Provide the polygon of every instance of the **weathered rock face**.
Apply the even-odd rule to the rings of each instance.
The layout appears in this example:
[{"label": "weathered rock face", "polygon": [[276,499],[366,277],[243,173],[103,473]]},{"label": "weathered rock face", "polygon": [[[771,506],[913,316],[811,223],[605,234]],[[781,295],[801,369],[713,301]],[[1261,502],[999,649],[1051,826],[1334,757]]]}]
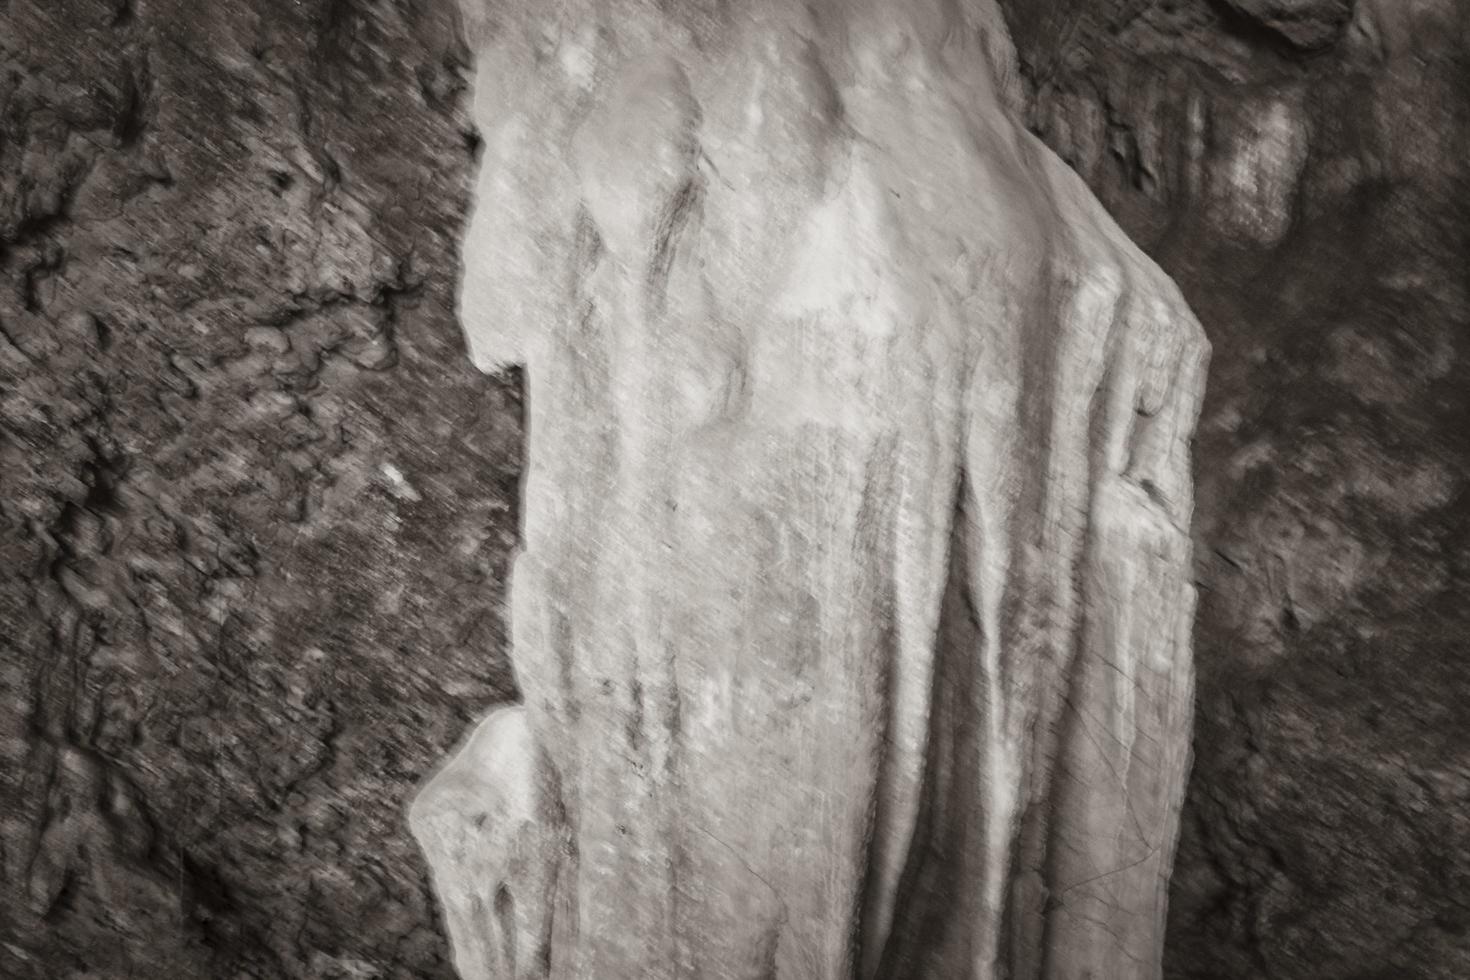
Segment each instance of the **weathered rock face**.
[{"label": "weathered rock face", "polygon": [[[501,596],[517,521],[521,405],[514,376],[478,377],[467,365],[452,302],[473,151],[453,6],[448,0],[242,0],[227,5],[145,0],[0,1],[0,747],[0,976],[22,978],[451,978],[423,863],[402,822],[412,788],[491,700],[515,694],[503,650]],[[1464,2],[1359,0],[1333,41],[1306,53],[1263,22],[1210,0],[1004,3],[1021,55],[1030,124],[1087,179],[1110,213],[1180,284],[1215,348],[1196,455],[1199,703],[1194,769],[1172,888],[1166,975],[1181,978],[1444,978],[1470,976],[1470,811],[1466,795],[1466,528],[1467,132]],[[300,407],[280,418],[265,409],[281,393]],[[281,516],[303,499],[312,518],[291,524]]]},{"label": "weathered rock face", "polygon": [[0,5],[0,976],[7,980],[453,977],[420,857],[402,822],[409,791],[486,702],[515,693],[500,648],[500,593],[514,531],[521,412],[511,379],[486,379],[467,365],[452,308],[457,249],[472,157],[457,104],[464,54],[448,4],[11,0]]},{"label": "weathered rock face", "polygon": [[1010,43],[991,4],[744,5],[670,10],[629,3],[491,5],[471,0],[466,21],[478,63],[474,112],[486,145],[466,248],[462,317],[476,363],[527,365],[529,437],[522,548],[512,580],[513,661],[525,704],[493,713],[416,801],[411,821],[432,862],[463,976],[612,978],[1157,977],[1165,895],[1186,768],[1192,703],[1189,448],[1208,347],[1172,283],[1131,245],[1064,163],[1018,126]]},{"label": "weathered rock face", "polygon": [[1006,3],[1018,41],[1035,129],[1084,174],[1119,222],[1177,279],[1213,342],[1212,371],[1197,444],[1196,576],[1202,587],[1195,646],[1200,667],[1195,762],[1170,905],[1169,975],[1181,978],[1456,978],[1470,975],[1470,791],[1465,760],[1470,663],[1466,656],[1470,541],[1465,492],[1470,453],[1464,430],[1470,415],[1470,211],[1470,76],[1467,4],[1359,2],[1334,42],[1307,58],[1207,3]]}]

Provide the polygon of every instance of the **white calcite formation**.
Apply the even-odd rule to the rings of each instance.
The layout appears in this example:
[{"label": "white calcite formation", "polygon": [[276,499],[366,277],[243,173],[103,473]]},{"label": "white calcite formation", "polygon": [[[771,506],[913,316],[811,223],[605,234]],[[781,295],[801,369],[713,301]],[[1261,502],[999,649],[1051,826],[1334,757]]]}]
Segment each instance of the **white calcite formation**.
[{"label": "white calcite formation", "polygon": [[409,819],[430,860],[462,977],[726,980],[1141,978],[1159,977],[1166,893],[1188,760],[1192,693],[1189,451],[1208,347],[1173,283],[1127,240],[1071,171],[1017,124],[1013,50],[991,0],[651,2],[467,0],[466,26],[478,65],[473,111],[485,141],[476,208],[465,241],[462,316],[477,365],[525,364],[529,405],[522,543],[512,582],[513,659],[524,703],[495,710],[415,800]]}]

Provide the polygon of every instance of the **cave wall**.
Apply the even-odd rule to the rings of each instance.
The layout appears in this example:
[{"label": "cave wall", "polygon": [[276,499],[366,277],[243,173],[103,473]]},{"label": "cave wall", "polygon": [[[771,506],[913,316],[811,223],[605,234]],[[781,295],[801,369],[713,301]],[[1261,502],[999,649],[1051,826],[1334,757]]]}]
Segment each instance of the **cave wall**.
[{"label": "cave wall", "polygon": [[1210,380],[1196,445],[1197,711],[1194,768],[1171,897],[1167,973],[1182,978],[1455,978],[1470,975],[1470,660],[1464,646],[1470,631],[1470,502],[1466,496],[1470,410],[1470,68],[1466,54],[1470,3],[1321,0],[1116,0],[1106,3],[1004,1],[1025,67],[1032,128],[1081,172],[1124,227],[1179,283],[1214,345]]},{"label": "cave wall", "polygon": [[471,367],[452,313],[456,254],[475,143],[459,110],[465,62],[450,3],[14,0],[0,8],[0,623],[0,978],[452,977],[420,859],[403,819],[411,789],[486,704],[511,694],[502,652],[501,585],[514,536],[520,429],[517,387]]},{"label": "cave wall", "polygon": [[[237,5],[164,0],[0,0],[0,786],[0,977],[450,977],[446,949],[402,812],[413,786],[487,704],[511,695],[498,610],[515,529],[521,411],[515,378],[474,372],[452,316],[456,250],[476,142],[461,109],[466,64],[448,0],[259,0]],[[1461,978],[1470,973],[1470,793],[1466,581],[1467,347],[1467,4],[1293,0],[1009,0],[1030,94],[1030,125],[1082,173],[1121,223],[1181,285],[1216,350],[1197,447],[1198,715],[1196,762],[1173,889],[1168,966],[1173,978]]]}]

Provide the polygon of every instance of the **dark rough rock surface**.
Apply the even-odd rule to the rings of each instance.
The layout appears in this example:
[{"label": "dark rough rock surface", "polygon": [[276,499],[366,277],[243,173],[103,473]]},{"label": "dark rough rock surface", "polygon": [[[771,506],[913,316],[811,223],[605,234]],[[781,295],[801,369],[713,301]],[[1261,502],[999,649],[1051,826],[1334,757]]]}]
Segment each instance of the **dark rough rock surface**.
[{"label": "dark rough rock surface", "polygon": [[0,978],[367,978],[451,976],[423,868],[403,820],[410,791],[486,704],[509,695],[499,596],[515,527],[520,415],[516,385],[474,372],[453,319],[455,256],[474,145],[458,107],[465,62],[449,2],[13,0],[0,5],[0,770]]},{"label": "dark rough rock surface", "polygon": [[[514,379],[481,377],[469,366],[452,314],[455,250],[475,145],[458,107],[465,69],[448,0],[0,0],[0,946],[0,978],[448,978],[447,952],[402,811],[412,788],[490,702],[509,696],[499,597],[515,527],[520,408]],[[1078,168],[1134,237],[1183,285],[1216,350],[1198,447],[1199,707],[1195,770],[1173,890],[1169,974],[1177,979],[1470,977],[1470,515],[1470,177],[1469,4],[1435,0],[1006,0],[1031,87],[1034,128]]]},{"label": "dark rough rock surface", "polygon": [[1450,980],[1470,976],[1470,493],[1470,3],[1361,1],[1331,38],[1312,33],[1307,57],[1289,27],[1333,23],[1347,4],[1182,0],[1039,4],[1007,0],[1031,89],[1032,126],[1079,169],[1126,228],[1179,282],[1215,347],[1196,452],[1199,702],[1193,775],[1172,894],[1167,975],[1183,980],[1267,977],[1295,980]]},{"label": "dark rough rock surface", "polygon": [[1231,12],[1276,33],[1296,47],[1304,49],[1319,49],[1335,43],[1352,16],[1353,0],[1223,0]]}]

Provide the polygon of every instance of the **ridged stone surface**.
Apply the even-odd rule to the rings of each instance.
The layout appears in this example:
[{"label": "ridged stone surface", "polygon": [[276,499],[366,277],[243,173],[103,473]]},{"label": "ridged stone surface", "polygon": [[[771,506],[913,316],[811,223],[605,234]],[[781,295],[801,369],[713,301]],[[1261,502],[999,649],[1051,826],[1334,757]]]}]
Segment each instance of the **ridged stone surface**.
[{"label": "ridged stone surface", "polygon": [[498,710],[416,800],[413,822],[431,860],[464,977],[825,978],[1158,977],[1165,896],[1187,766],[1192,705],[1189,444],[1204,384],[1207,343],[1172,282],[1127,241],[1076,175],[1018,124],[1013,51],[993,6],[747,4],[669,13],[631,2],[516,8],[470,4],[466,13],[477,66],[473,112],[486,144],[466,247],[461,316],[478,365],[525,364],[529,412],[522,548],[511,579],[512,657],[524,706]]}]

